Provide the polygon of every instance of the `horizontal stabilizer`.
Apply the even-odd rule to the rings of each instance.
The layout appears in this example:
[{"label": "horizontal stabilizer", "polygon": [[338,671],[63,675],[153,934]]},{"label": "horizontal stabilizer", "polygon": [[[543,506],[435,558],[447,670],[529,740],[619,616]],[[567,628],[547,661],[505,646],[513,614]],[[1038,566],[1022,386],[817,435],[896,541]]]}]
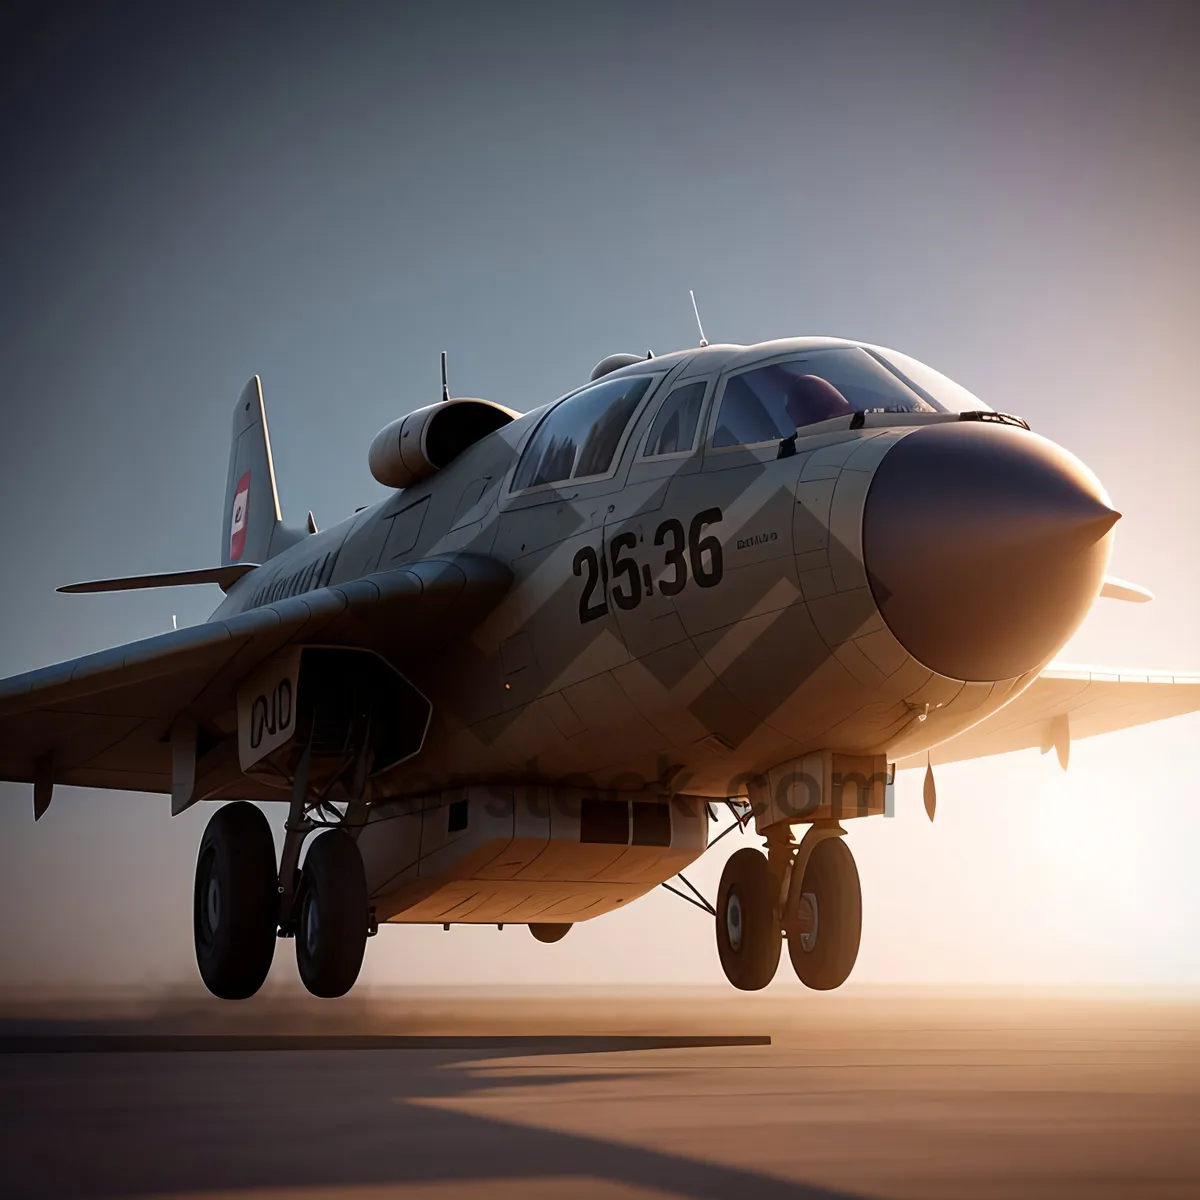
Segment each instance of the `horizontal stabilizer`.
[{"label": "horizontal stabilizer", "polygon": [[80,594],[207,584],[216,584],[226,591],[241,578],[257,568],[257,564],[237,563],[218,567],[187,571],[80,582],[59,587],[57,591],[61,593]]},{"label": "horizontal stabilizer", "polygon": [[1145,603],[1154,599],[1154,594],[1149,590],[1139,585],[1110,576],[1105,579],[1100,593],[1100,597],[1136,603]]}]

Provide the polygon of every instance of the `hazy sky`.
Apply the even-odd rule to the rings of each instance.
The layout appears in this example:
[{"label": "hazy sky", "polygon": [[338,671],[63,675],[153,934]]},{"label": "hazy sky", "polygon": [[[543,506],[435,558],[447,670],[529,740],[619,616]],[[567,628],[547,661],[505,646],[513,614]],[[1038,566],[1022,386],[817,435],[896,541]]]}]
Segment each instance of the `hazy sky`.
[{"label": "hazy sky", "polygon": [[[1072,660],[1200,670],[1197,332],[1200,322],[1200,24],[1194,5],[826,6],[493,4],[258,6],[245,18],[168,5],[64,7],[38,2],[0,19],[0,412],[0,676],[200,620],[218,603],[215,588],[87,597],[54,595],[69,580],[217,564],[231,407],[249,374],[262,374],[285,516],[330,524],[383,494],[366,469],[369,440],[386,421],[436,398],[439,350],[449,350],[452,389],[528,410],[579,383],[608,352],[680,349],[697,339],[686,290],[695,288],[709,339],[747,342],[806,332],[860,337],[917,355],[1075,452],[1100,475],[1122,513],[1112,570],[1158,592],[1149,607],[1102,602],[1067,652]],[[857,979],[1200,984],[1200,784],[1193,776],[1200,717],[1075,745],[1069,774],[1035,752],[940,770],[938,824],[926,825],[917,773],[900,777],[897,817],[852,827],[866,910]],[[171,820],[167,798],[63,789],[35,829],[28,786],[0,784],[0,982],[196,980],[189,925],[194,854],[209,806]],[[370,944],[363,978],[381,981],[719,982],[711,921],[661,891],[545,947],[519,928],[387,928]],[[691,873],[711,895],[734,835]],[[276,976],[295,977],[288,943]]]}]

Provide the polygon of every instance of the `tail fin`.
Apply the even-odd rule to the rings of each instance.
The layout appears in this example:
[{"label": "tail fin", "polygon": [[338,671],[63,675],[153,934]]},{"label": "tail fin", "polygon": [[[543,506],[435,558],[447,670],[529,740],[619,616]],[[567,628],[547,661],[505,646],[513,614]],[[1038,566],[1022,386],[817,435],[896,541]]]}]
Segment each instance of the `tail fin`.
[{"label": "tail fin", "polygon": [[288,530],[283,527],[260,378],[256,374],[246,385],[234,410],[231,447],[225,499],[222,556],[223,566],[238,563],[262,563],[303,536],[302,532]]}]

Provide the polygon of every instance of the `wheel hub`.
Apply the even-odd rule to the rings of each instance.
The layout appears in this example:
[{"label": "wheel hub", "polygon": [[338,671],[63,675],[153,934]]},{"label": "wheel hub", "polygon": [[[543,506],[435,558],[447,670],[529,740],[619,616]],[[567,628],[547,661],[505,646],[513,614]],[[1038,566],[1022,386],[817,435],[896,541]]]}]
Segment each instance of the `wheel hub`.
[{"label": "wheel hub", "polygon": [[318,948],[320,935],[318,907],[311,893],[306,898],[304,909],[304,934],[306,949],[310,955],[316,954]]},{"label": "wheel hub", "polygon": [[726,906],[726,927],[730,945],[735,951],[740,949],[742,940],[744,926],[741,899],[736,891],[731,891]]},{"label": "wheel hub", "polygon": [[221,907],[220,882],[215,873],[209,876],[205,899],[205,915],[209,932],[215,934],[220,925]]},{"label": "wheel hub", "polygon": [[802,894],[799,906],[797,928],[802,949],[807,953],[811,953],[817,945],[819,918],[818,900],[814,893],[808,892]]}]

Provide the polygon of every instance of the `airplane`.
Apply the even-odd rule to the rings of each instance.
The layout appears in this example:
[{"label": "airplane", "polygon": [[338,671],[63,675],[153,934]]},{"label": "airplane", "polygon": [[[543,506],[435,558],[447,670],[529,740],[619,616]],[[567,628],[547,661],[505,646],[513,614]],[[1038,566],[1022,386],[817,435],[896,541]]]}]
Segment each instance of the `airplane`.
[{"label": "airplane", "polygon": [[[57,784],[169,794],[174,815],[202,801],[220,802],[199,842],[192,918],[199,975],[216,997],[245,999],[265,982],[279,938],[293,937],[303,985],[321,998],[346,994],[380,923],[523,923],[543,943],[674,880],[706,850],[721,805],[764,840],[729,856],[714,905],[688,884],[691,899],[713,916],[720,964],[732,986],[757,991],[775,977],[784,941],[797,978],[821,991],[843,984],[858,954],[863,902],[845,824],[891,811],[895,770],[925,766],[925,809],[935,815],[934,765],[1036,746],[1067,764],[1071,741],[1200,709],[1200,675],[1108,673],[1054,661],[1099,596],[1145,602],[1146,589],[1106,576],[1119,512],[1095,475],[1069,452],[911,356],[868,343],[824,336],[712,346],[603,358],[584,385],[524,414],[484,399],[450,397],[443,354],[441,398],[388,424],[369,446],[368,467],[390,494],[330,529],[283,523],[260,380],[252,378],[235,404],[218,567],[68,585],[74,593],[211,583],[225,595],[207,622],[0,681],[0,779],[33,784],[34,819],[44,815]],[[287,805],[280,858],[262,803]]]}]

